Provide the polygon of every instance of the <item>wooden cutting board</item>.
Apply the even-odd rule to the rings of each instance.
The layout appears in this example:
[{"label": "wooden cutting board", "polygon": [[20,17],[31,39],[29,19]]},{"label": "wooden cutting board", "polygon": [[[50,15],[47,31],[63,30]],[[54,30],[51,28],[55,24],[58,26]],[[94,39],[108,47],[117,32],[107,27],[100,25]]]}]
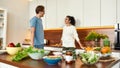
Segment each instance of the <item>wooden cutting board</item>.
[{"label": "wooden cutting board", "polygon": [[101,57],[99,60],[99,62],[106,62],[115,61],[117,59],[114,57],[109,56],[111,57]]}]

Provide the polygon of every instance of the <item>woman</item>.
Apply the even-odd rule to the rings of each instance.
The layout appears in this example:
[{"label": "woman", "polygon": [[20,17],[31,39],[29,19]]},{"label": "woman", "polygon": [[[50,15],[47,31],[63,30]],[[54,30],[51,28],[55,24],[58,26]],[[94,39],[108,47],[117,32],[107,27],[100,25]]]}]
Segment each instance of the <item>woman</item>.
[{"label": "woman", "polygon": [[63,28],[62,39],[61,37],[63,47],[75,47],[75,39],[83,50],[83,48],[82,44],[81,44],[79,39],[78,36],[75,26],[75,21],[74,17],[70,16],[66,16],[65,21],[65,26]]}]

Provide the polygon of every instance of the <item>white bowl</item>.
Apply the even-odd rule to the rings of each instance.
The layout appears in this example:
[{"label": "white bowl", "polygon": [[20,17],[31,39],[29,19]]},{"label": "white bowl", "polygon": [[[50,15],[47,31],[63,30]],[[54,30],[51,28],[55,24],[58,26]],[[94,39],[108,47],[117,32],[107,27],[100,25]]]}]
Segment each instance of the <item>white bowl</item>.
[{"label": "white bowl", "polygon": [[29,48],[31,46],[29,45],[23,45],[20,47],[25,48]]},{"label": "white bowl", "polygon": [[75,50],[76,54],[77,55],[81,53],[84,53],[86,51],[81,49],[77,49]]},{"label": "white bowl", "polygon": [[38,60],[43,58],[44,54],[38,53],[28,53],[29,57],[35,60]]},{"label": "white bowl", "polygon": [[6,47],[6,50],[9,55],[14,55],[19,51],[23,49],[20,47]]},{"label": "white bowl", "polygon": [[45,50],[44,53],[44,55],[48,55],[50,52],[51,51]]},{"label": "white bowl", "polygon": [[56,56],[62,56],[62,52],[54,52],[52,53]]}]

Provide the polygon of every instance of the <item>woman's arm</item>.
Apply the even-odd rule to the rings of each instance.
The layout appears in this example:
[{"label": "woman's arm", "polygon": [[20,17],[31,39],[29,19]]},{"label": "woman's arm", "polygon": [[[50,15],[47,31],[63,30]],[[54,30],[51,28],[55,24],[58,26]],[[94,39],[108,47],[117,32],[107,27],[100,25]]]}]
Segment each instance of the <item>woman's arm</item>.
[{"label": "woman's arm", "polygon": [[62,47],[63,41],[64,29],[66,27],[63,27],[61,39],[59,45],[61,45]]},{"label": "woman's arm", "polygon": [[77,41],[81,48],[84,49],[84,48],[80,41]]},{"label": "woman's arm", "polygon": [[77,42],[82,49],[84,49],[84,47],[82,45],[78,36],[78,34],[76,30],[76,28],[74,28],[74,37]]}]

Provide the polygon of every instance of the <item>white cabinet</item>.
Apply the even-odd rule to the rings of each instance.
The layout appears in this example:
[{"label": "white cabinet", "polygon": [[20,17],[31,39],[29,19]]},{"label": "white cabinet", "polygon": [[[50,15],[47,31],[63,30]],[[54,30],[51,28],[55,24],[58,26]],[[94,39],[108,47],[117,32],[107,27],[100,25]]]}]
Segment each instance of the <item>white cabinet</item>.
[{"label": "white cabinet", "polygon": [[57,0],[57,27],[63,27],[64,26],[64,22],[66,15],[70,15],[68,13],[68,6],[69,8],[68,4],[68,0]]},{"label": "white cabinet", "polygon": [[83,16],[84,20],[83,18],[84,21],[83,22],[84,26],[100,26],[100,0],[83,0]]},{"label": "white cabinet", "polygon": [[34,16],[36,15],[35,10],[35,9],[38,4],[38,0],[32,0],[34,1],[30,1],[29,4],[29,19],[30,19]]},{"label": "white cabinet", "polygon": [[0,8],[0,44],[4,47],[3,50],[5,48],[6,44],[6,38],[7,26],[7,11],[4,9]]},{"label": "white cabinet", "polygon": [[57,26],[57,2],[56,4],[57,0],[47,0],[46,11],[45,9],[46,13],[45,12],[46,16],[46,20],[45,18],[46,22],[45,21],[46,24],[46,28],[56,28]]},{"label": "white cabinet", "polygon": [[108,25],[114,25],[116,22],[116,0],[101,0],[101,26]]},{"label": "white cabinet", "polygon": [[106,26],[113,25],[117,22],[118,23],[120,23],[120,0],[32,0],[34,1],[30,2],[30,17],[34,15],[34,10],[37,5],[44,5],[45,7],[45,16],[43,18],[43,24],[44,28],[59,28],[64,26],[64,20],[67,15],[70,15],[75,17],[76,21],[76,26],[79,27],[96,26]]},{"label": "white cabinet", "polygon": [[117,23],[120,23],[120,0],[117,0]]},{"label": "white cabinet", "polygon": [[84,0],[70,0],[67,2],[68,4],[67,3],[68,7],[68,13],[66,14],[74,16],[76,20],[76,26],[78,27],[83,26],[83,10],[82,12],[83,8],[83,4]]}]

